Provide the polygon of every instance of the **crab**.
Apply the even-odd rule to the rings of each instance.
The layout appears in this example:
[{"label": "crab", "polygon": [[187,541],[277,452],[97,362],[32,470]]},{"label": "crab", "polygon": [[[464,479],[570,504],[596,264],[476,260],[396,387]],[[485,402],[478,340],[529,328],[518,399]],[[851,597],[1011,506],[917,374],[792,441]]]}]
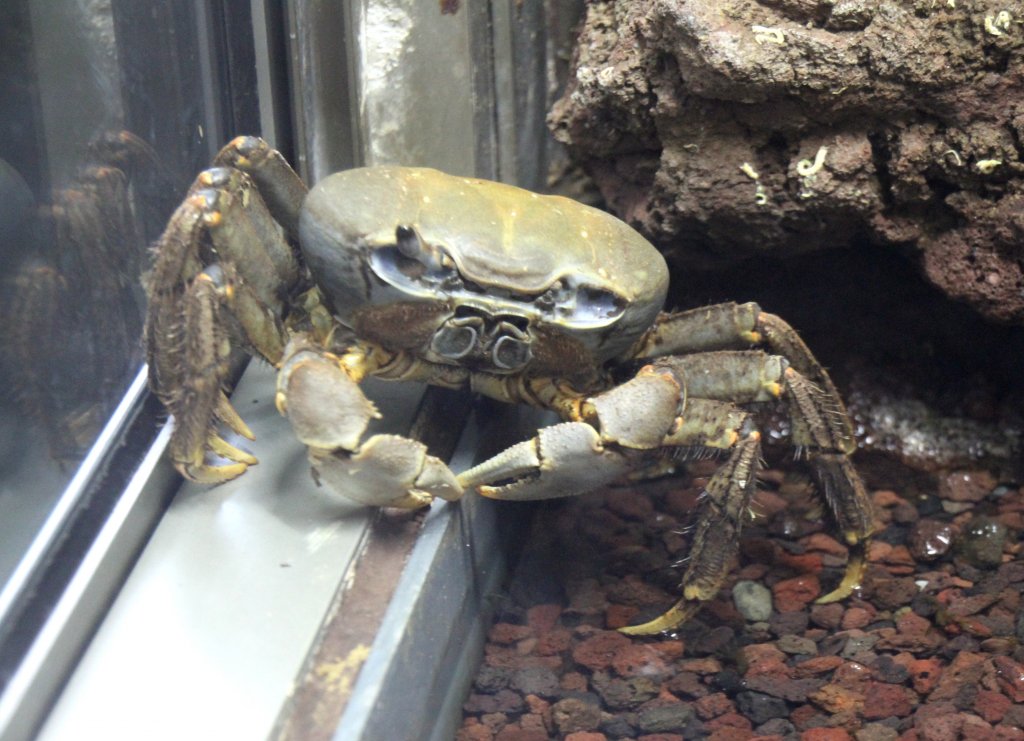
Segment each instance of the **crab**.
[{"label": "crab", "polygon": [[[279,153],[258,137],[240,137],[228,144],[195,183],[158,242],[146,286],[150,302],[146,333],[151,385],[174,419],[169,454],[178,470],[190,480],[213,484],[236,478],[257,460],[225,439],[227,430],[253,438],[223,390],[234,348],[262,357],[278,369],[276,403],[307,450],[315,479],[361,504],[418,509],[438,499],[456,501],[467,491],[500,500],[546,499],[582,494],[697,451],[719,452],[725,461],[709,480],[699,504],[680,599],[660,617],[622,630],[637,635],[671,631],[717,593],[728,576],[756,484],[762,442],[750,404],[787,401],[794,445],[804,453],[850,556],[842,583],[819,601],[842,600],[860,584],[872,522],[871,505],[850,457],[856,446],[850,422],[830,377],[789,324],[751,303],[728,303],[679,312],[663,312],[669,273],[661,253],[632,228],[606,213],[565,198],[423,168],[383,166],[336,172],[309,190]],[[465,389],[499,400],[553,410],[562,420],[466,471],[455,473],[418,441],[398,435],[366,434],[369,421],[380,414],[358,385],[369,376]]]}]

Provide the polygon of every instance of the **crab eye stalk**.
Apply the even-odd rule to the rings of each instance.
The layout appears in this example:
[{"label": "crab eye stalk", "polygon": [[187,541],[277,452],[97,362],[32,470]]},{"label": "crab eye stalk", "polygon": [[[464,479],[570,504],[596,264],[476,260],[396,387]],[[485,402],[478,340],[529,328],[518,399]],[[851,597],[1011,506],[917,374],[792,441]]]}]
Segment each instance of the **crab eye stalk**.
[{"label": "crab eye stalk", "polygon": [[411,259],[418,259],[419,255],[421,251],[420,240],[414,229],[404,226],[398,226],[396,229],[396,245],[400,253],[404,256]]},{"label": "crab eye stalk", "polygon": [[429,271],[436,272],[453,268],[453,263],[443,251],[424,242],[414,228],[399,225],[396,229],[396,246],[400,254],[407,259],[418,262]]},{"label": "crab eye stalk", "polygon": [[386,283],[412,295],[437,294],[462,283],[453,261],[442,249],[426,243],[413,227],[398,226],[395,231],[395,243],[375,248],[370,255],[369,264],[376,276]]}]

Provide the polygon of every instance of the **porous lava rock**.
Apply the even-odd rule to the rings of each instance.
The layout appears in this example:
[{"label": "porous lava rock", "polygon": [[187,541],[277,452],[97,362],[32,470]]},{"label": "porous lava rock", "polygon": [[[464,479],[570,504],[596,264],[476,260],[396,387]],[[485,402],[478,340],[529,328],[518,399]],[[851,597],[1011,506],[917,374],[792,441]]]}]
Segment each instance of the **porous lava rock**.
[{"label": "porous lava rock", "polygon": [[553,132],[593,176],[610,208],[662,246],[679,265],[720,266],[755,256],[790,256],[828,248],[864,245],[900,246],[917,260],[927,278],[945,293],[998,322],[1024,324],[1024,184],[1020,150],[1024,124],[1023,33],[1020,4],[995,2],[848,0],[604,0],[587,4],[566,89],[548,118]]}]

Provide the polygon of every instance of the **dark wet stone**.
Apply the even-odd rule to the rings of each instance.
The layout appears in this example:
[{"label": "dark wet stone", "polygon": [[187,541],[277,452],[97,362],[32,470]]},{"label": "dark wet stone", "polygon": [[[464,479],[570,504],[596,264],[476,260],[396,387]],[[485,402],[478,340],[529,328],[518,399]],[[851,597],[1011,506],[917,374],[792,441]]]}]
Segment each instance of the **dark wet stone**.
[{"label": "dark wet stone", "polygon": [[1020,560],[1005,563],[1000,566],[997,572],[999,575],[1006,579],[1007,583],[1015,583],[1024,581],[1024,561]]},{"label": "dark wet stone", "polygon": [[525,707],[523,699],[519,694],[508,689],[504,689],[492,694],[471,694],[464,705],[465,712],[478,714],[497,713],[510,713],[521,712]]},{"label": "dark wet stone", "polygon": [[911,601],[911,608],[914,613],[922,617],[928,618],[932,616],[936,613],[940,606],[937,599],[934,594],[921,592]]},{"label": "dark wet stone", "polygon": [[637,715],[637,725],[639,730],[646,733],[656,733],[679,732],[694,718],[694,711],[689,704],[680,702],[643,709]]},{"label": "dark wet stone", "polygon": [[700,697],[708,693],[707,687],[695,672],[679,672],[665,683],[665,687],[671,692],[676,695],[685,695],[693,698]]},{"label": "dark wet stone", "polygon": [[636,717],[634,713],[621,713],[614,715],[606,716],[598,729],[608,737],[614,739],[619,738],[636,738],[636,729],[635,725]]},{"label": "dark wet stone", "polygon": [[946,611],[948,615],[956,617],[962,617],[974,615],[985,610],[995,603],[999,601],[1001,595],[989,593],[981,593],[968,596],[964,596],[951,602]]},{"label": "dark wet stone", "polygon": [[898,577],[900,578],[878,579],[873,584],[873,599],[877,607],[891,610],[909,604],[920,591],[913,577]]},{"label": "dark wet stone", "polygon": [[884,530],[872,537],[876,540],[893,545],[901,545],[906,543],[910,529],[910,525],[894,525],[889,526]]},{"label": "dark wet stone", "polygon": [[939,650],[940,654],[949,661],[954,658],[961,652],[973,653],[978,651],[980,647],[979,641],[970,636],[965,634],[961,634],[944,643]]},{"label": "dark wet stone", "polygon": [[744,681],[745,686],[750,690],[786,700],[792,702],[805,702],[809,694],[819,689],[827,683],[829,679],[818,677],[811,677],[799,679],[790,679],[775,677],[754,677]]},{"label": "dark wet stone", "polygon": [[782,651],[788,654],[805,655],[815,655],[817,652],[817,646],[813,640],[796,635],[788,634],[780,637],[776,642],[777,647]]},{"label": "dark wet stone", "polygon": [[972,588],[964,591],[964,595],[987,594],[999,593],[1010,586],[1010,581],[1007,577],[1000,569],[995,572],[990,572]]},{"label": "dark wet stone", "polygon": [[695,655],[717,654],[727,647],[735,639],[736,631],[727,626],[717,626],[696,637],[688,642],[688,650]]},{"label": "dark wet stone", "polygon": [[743,681],[739,673],[735,670],[731,668],[727,668],[717,674],[714,680],[716,686],[726,693],[730,694],[735,692],[743,687]]},{"label": "dark wet stone", "polygon": [[782,613],[774,613],[769,622],[770,629],[777,636],[794,635],[798,635],[802,633],[808,628],[810,616],[808,612],[802,610]]},{"label": "dark wet stone", "polygon": [[561,693],[561,699],[577,699],[590,704],[595,704],[600,705],[601,700],[597,693],[586,691],[577,691],[571,690],[567,691],[563,690]]},{"label": "dark wet stone", "polygon": [[480,668],[474,681],[474,687],[480,692],[486,694],[492,694],[509,686],[511,672],[507,668],[501,667],[494,667],[484,664]]},{"label": "dark wet stone", "polygon": [[965,684],[958,688],[951,701],[957,709],[963,711],[972,710],[976,705],[979,689],[978,684]]},{"label": "dark wet stone", "polygon": [[567,698],[557,701],[551,708],[553,721],[560,732],[564,735],[580,731],[590,731],[595,730],[599,727],[602,717],[602,712],[599,705],[574,698]]},{"label": "dark wet stone", "polygon": [[552,698],[560,695],[559,678],[555,672],[545,667],[536,667],[519,670],[512,676],[511,683],[512,688],[517,690],[525,695],[535,695],[545,698]]},{"label": "dark wet stone", "polygon": [[796,727],[789,720],[779,717],[771,719],[754,729],[754,731],[757,737],[770,736],[778,735],[779,736],[786,736],[790,734],[796,734]]},{"label": "dark wet stone", "polygon": [[909,669],[905,665],[896,663],[890,655],[883,655],[878,657],[871,666],[874,676],[880,681],[893,684],[901,684],[909,678]]},{"label": "dark wet stone", "polygon": [[874,722],[866,724],[856,731],[854,737],[858,741],[896,741],[899,735],[899,731],[883,722]]},{"label": "dark wet stone", "polygon": [[1002,724],[1018,728],[1024,728],[1024,704],[1014,704],[1005,713],[1001,721]]},{"label": "dark wet stone", "polygon": [[870,633],[883,629],[894,628],[896,624],[891,620],[877,620],[870,623],[862,629]]},{"label": "dark wet stone", "polygon": [[833,630],[838,628],[845,610],[842,604],[838,603],[829,603],[827,604],[816,604],[812,606],[810,613],[810,622],[819,627]]},{"label": "dark wet stone", "polygon": [[848,635],[830,635],[823,639],[818,646],[818,651],[819,655],[837,655],[843,651],[848,639]]},{"label": "dark wet stone", "polygon": [[956,543],[956,550],[958,555],[971,565],[977,568],[989,568],[999,566],[1002,562],[1003,547],[1008,536],[1008,530],[1005,525],[993,518],[985,516],[979,516],[972,519],[968,525],[963,529]]},{"label": "dark wet stone", "polygon": [[591,683],[609,709],[618,710],[635,708],[659,695],[659,684],[647,677],[634,677],[627,679],[613,677],[603,672],[597,672],[592,676]]},{"label": "dark wet stone", "polygon": [[736,694],[736,704],[739,711],[757,726],[774,718],[783,718],[789,715],[788,704],[782,699],[758,692],[748,691]]},{"label": "dark wet stone", "polygon": [[933,519],[924,519],[917,522],[910,530],[907,544],[911,554],[916,560],[928,562],[940,559],[950,551],[954,540],[954,534],[952,526],[948,523]]},{"label": "dark wet stone", "polygon": [[708,732],[705,723],[701,719],[694,715],[684,726],[681,732],[683,739],[700,739],[705,738]]},{"label": "dark wet stone", "polygon": [[867,633],[862,635],[855,635],[849,636],[840,654],[845,658],[852,658],[871,650],[874,645],[878,642],[880,636]]},{"label": "dark wet stone", "polygon": [[955,502],[969,502],[974,503],[982,501],[996,486],[997,482],[990,472],[984,471],[953,471],[939,478],[939,498]]},{"label": "dark wet stone", "polygon": [[922,496],[916,498],[915,505],[919,515],[923,518],[944,513],[942,505],[942,500],[936,496],[932,495]]},{"label": "dark wet stone", "polygon": [[954,558],[958,576],[966,580],[973,582],[977,582],[984,578],[987,572],[982,568],[974,565],[958,554]]}]

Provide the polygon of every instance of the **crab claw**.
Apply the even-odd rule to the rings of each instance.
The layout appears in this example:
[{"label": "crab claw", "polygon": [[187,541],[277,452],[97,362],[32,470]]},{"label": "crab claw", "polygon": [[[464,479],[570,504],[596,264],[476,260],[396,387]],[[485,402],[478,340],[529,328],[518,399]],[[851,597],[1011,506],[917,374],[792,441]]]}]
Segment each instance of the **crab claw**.
[{"label": "crab claw", "polygon": [[429,505],[436,496],[450,501],[461,497],[463,490],[446,464],[428,453],[425,444],[401,436],[380,434],[362,440],[370,421],[381,416],[349,374],[344,359],[321,350],[307,342],[293,339],[278,378],[277,406],[288,417],[298,438],[309,447],[309,456],[315,480],[360,504],[413,509]]},{"label": "crab claw", "polygon": [[416,441],[396,435],[373,435],[353,453],[343,450],[334,451],[312,448],[309,453],[315,479],[352,500],[367,505],[413,509],[429,505],[435,497],[451,500],[458,499],[464,491],[447,465],[435,457],[428,454],[426,446]]},{"label": "crab claw", "polygon": [[482,495],[496,499],[519,500],[548,499],[574,495],[596,489],[621,477],[630,470],[630,463],[625,456],[604,446],[598,433],[591,425],[580,422],[568,422],[540,429],[536,437],[513,446],[485,462],[460,474],[457,481],[465,488],[474,488]]},{"label": "crab claw", "polygon": [[338,358],[296,338],[286,349],[285,360],[278,376],[276,400],[277,409],[288,417],[299,440],[311,448],[355,450],[371,419],[380,418],[380,413],[341,366]]}]

